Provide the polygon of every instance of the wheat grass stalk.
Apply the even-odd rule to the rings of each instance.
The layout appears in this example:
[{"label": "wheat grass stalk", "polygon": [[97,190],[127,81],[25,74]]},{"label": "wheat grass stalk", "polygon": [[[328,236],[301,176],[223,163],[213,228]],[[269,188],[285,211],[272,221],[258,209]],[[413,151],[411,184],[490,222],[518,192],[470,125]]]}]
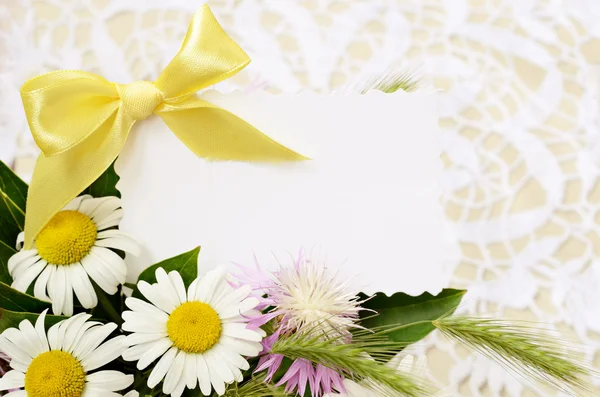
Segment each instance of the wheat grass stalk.
[{"label": "wheat grass stalk", "polygon": [[360,86],[359,91],[363,94],[371,90],[378,90],[387,93],[393,93],[402,90],[408,92],[416,91],[419,87],[420,83],[420,77],[413,71],[398,69],[391,69],[384,74],[372,78],[368,80]]},{"label": "wheat grass stalk", "polygon": [[541,329],[527,325],[492,319],[463,317],[446,317],[433,321],[434,326],[446,336],[478,351],[493,360],[498,362],[511,372],[528,376],[531,380],[559,389],[567,393],[575,393],[575,390],[589,390],[592,386],[583,378],[593,375],[594,371],[581,362],[575,351],[570,351],[567,343],[555,334],[543,333]]},{"label": "wheat grass stalk", "polygon": [[229,386],[225,393],[224,397],[288,397],[289,394],[279,387],[265,382],[265,375],[257,376],[251,378],[242,384],[235,383]]},{"label": "wheat grass stalk", "polygon": [[397,351],[407,345],[390,342],[388,338],[366,330],[361,330],[354,334],[351,342],[341,341],[339,337],[326,338],[320,337],[313,337],[308,334],[297,334],[280,338],[272,348],[271,353],[283,355],[291,359],[305,359],[313,363],[322,365],[343,373],[348,377],[360,380],[366,380],[367,387],[371,388],[387,396],[396,396],[419,397],[430,395],[430,389],[424,380],[385,365],[387,361],[395,355]]}]

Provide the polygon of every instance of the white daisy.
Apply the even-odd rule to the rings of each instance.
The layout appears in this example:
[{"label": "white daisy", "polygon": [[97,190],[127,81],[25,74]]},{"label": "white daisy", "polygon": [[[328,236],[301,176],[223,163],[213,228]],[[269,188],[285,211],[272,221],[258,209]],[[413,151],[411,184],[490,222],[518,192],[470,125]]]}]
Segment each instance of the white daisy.
[{"label": "white daisy", "polygon": [[258,314],[255,308],[259,302],[257,298],[248,296],[252,293],[249,285],[235,289],[229,284],[222,269],[216,269],[193,281],[187,290],[179,273],[174,270],[168,274],[160,267],[156,272],[157,283],[152,285],[144,281],[138,282],[138,288],[150,303],[136,298],[127,298],[126,304],[132,311],[123,311],[123,329],[133,333],[127,336],[127,342],[131,347],[123,353],[123,359],[130,361],[138,361],[137,368],[143,370],[160,357],[148,378],[148,387],[153,388],[164,379],[163,392],[175,396],[181,396],[185,388],[194,389],[197,385],[205,396],[210,395],[213,388],[220,395],[225,394],[225,385],[244,379],[241,372],[250,368],[244,356],[257,356],[262,349],[261,341],[264,334],[261,329],[253,330],[247,328],[248,317]]},{"label": "white daisy", "polygon": [[[118,336],[102,343],[117,327],[115,323],[104,324],[88,321],[91,315],[82,313],[53,325],[46,334],[44,323],[46,311],[44,311],[33,326],[29,320],[22,321],[17,328],[6,329],[0,336],[0,349],[11,358],[10,365],[13,369],[0,378],[0,390],[18,390],[9,392],[5,397],[105,397],[122,396],[114,392],[128,388],[133,383],[133,375],[127,375],[117,371],[106,370],[89,373],[117,359],[126,348],[125,336]],[[135,393],[127,393],[128,397],[135,396]]]},{"label": "white daisy", "polygon": [[83,307],[89,309],[97,306],[98,300],[90,278],[103,290],[111,295],[116,293],[119,285],[125,282],[127,270],[124,260],[111,249],[123,250],[134,255],[139,255],[139,247],[131,237],[115,228],[123,216],[120,199],[116,197],[93,198],[88,195],[83,195],[71,201],[61,212],[57,213],[37,236],[33,248],[29,250],[21,250],[23,243],[23,232],[18,236],[17,247],[20,251],[11,257],[8,262],[8,270],[13,279],[12,287],[24,293],[35,280],[33,292],[37,298],[52,302],[52,309],[55,314],[64,314],[70,317],[73,313],[73,292]]}]

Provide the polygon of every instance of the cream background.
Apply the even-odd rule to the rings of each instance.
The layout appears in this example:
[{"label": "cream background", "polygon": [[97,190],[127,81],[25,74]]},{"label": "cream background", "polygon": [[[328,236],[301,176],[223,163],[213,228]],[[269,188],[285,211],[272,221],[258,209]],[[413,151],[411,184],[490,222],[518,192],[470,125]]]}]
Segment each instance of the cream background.
[{"label": "cream background", "polygon": [[[267,84],[269,90],[295,92],[304,88],[323,92],[345,88],[391,63],[417,68],[431,87],[445,90],[442,120],[445,172],[443,183],[446,192],[443,201],[448,221],[449,243],[457,249],[449,261],[454,273],[452,286],[470,288],[464,309],[519,319],[547,322],[586,346],[586,359],[600,370],[600,217],[599,126],[600,3],[596,0],[387,0],[305,0],[208,0],[221,23],[252,56],[253,66],[220,88]],[[14,160],[14,167],[27,178],[36,155],[20,109],[18,87],[26,78],[57,68],[83,68],[120,82],[156,77],[161,65],[174,53],[191,15],[201,1],[45,0],[0,0],[0,157]],[[537,391],[514,380],[499,367],[434,335],[426,341],[432,374],[456,396],[553,396],[553,391]]]}]

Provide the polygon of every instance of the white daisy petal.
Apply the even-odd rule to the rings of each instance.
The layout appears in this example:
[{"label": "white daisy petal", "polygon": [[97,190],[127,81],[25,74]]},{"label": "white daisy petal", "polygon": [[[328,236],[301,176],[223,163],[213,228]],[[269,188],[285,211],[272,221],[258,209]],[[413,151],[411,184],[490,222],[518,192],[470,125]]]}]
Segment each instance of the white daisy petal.
[{"label": "white daisy petal", "polygon": [[77,197],[69,202],[63,209],[64,210],[78,211],[83,200],[84,201],[92,198],[92,196],[90,195],[82,195],[78,197]]},{"label": "white daisy petal", "polygon": [[81,361],[85,358],[109,336],[117,327],[117,325],[113,323],[109,323],[98,326],[92,327],[84,333],[73,352],[74,357],[75,357]]},{"label": "white daisy petal", "polygon": [[152,363],[159,357],[165,353],[173,344],[171,340],[167,338],[158,341],[153,344],[146,352],[141,355],[137,365],[138,369],[142,370],[149,366]]},{"label": "white daisy petal", "polygon": [[244,371],[250,368],[248,361],[244,359],[241,355],[231,349],[227,347],[223,344],[218,344],[213,349],[221,356],[227,361],[236,367]]},{"label": "white daisy petal", "polygon": [[134,311],[139,312],[145,315],[149,316],[158,317],[162,319],[166,322],[169,316],[166,313],[155,306],[140,299],[132,297],[128,297],[125,301],[125,305]]},{"label": "white daisy petal", "polygon": [[133,390],[129,392],[122,397],[139,397],[139,393],[137,391]]},{"label": "white daisy petal", "polygon": [[209,303],[213,295],[214,291],[221,283],[225,275],[224,269],[220,267],[209,272],[203,277],[200,278],[198,282],[195,296],[195,300]]},{"label": "white daisy petal", "polygon": [[[169,296],[169,298],[174,299],[175,306],[178,306],[185,302],[185,301],[182,302],[178,293],[170,278],[166,272],[163,268],[157,268],[155,274],[158,285],[159,288],[164,291],[165,295]],[[155,286],[152,287],[155,288]]]},{"label": "white daisy petal", "polygon": [[43,259],[38,255],[36,255],[20,262],[13,269],[11,275],[14,281],[20,278],[24,274],[32,267]]},{"label": "white daisy petal", "polygon": [[219,377],[227,384],[234,383],[235,377],[224,360],[220,357],[214,349],[210,349],[203,354],[207,362],[208,367],[212,378],[213,372],[219,372]]},{"label": "white daisy petal", "polygon": [[171,394],[172,397],[181,397],[186,387],[186,385],[185,378],[182,376],[179,381],[178,384],[175,389]]},{"label": "white daisy petal", "polygon": [[216,306],[224,300],[229,296],[230,296],[234,293],[234,289],[229,285],[225,277],[223,277],[220,282],[216,285],[212,294],[207,300],[206,303],[208,303],[212,306]]},{"label": "white daisy petal", "polygon": [[134,333],[126,336],[126,344],[129,346],[144,344],[157,341],[161,339],[168,338],[168,333],[164,332],[165,333]]},{"label": "white daisy petal", "polygon": [[91,371],[109,363],[119,357],[124,352],[127,347],[125,344],[125,336],[121,335],[111,339],[101,345],[93,351],[93,353],[85,357],[81,362],[81,364],[85,371]]},{"label": "white daisy petal", "polygon": [[76,264],[69,266],[68,277],[71,277],[73,290],[80,303],[84,308],[89,309],[96,307],[98,303],[98,298],[93,286],[86,272],[80,264]]},{"label": "white daisy petal", "polygon": [[69,326],[65,330],[62,344],[62,351],[70,351],[72,346],[75,342],[77,337],[80,333],[86,321],[91,318],[91,314],[85,314],[81,313],[71,319],[73,320],[69,322]]},{"label": "white daisy petal", "polygon": [[95,281],[98,286],[109,295],[114,295],[118,290],[119,281],[111,274],[108,272],[101,272],[96,261],[94,261],[92,256],[89,255],[82,259],[81,263],[84,269],[93,281]]},{"label": "white daisy petal", "polygon": [[198,282],[198,278],[196,278],[190,285],[188,288],[187,295],[187,301],[196,301],[195,296]]},{"label": "white daisy petal", "polygon": [[[127,361],[135,361],[140,359],[145,352],[154,345],[155,341],[132,346],[125,350],[122,355],[122,358]],[[127,345],[127,341],[124,343]]]},{"label": "white daisy petal", "polygon": [[223,310],[219,313],[219,317],[224,320],[225,319],[229,319],[238,316],[243,316],[249,311],[255,308],[259,303],[258,298],[254,297],[249,297],[244,300],[236,305],[231,305],[230,307]]},{"label": "white daisy petal", "polygon": [[5,337],[3,333],[0,337],[0,351],[4,352],[10,357],[15,360],[17,360],[27,365],[31,364],[32,357],[25,351],[21,347],[16,345]]},{"label": "white daisy petal", "polygon": [[0,379],[0,391],[10,390],[11,389],[20,388],[24,387],[25,379],[25,374],[18,371],[12,370],[3,375]]},{"label": "white daisy petal", "polygon": [[73,305],[74,303],[72,282],[70,276],[69,278],[68,266],[61,266],[64,267],[65,279],[65,301],[63,307],[63,314],[68,317],[72,316],[74,311]]},{"label": "white daisy petal", "polygon": [[23,250],[18,252],[9,258],[7,266],[8,266],[8,272],[12,275],[14,270],[16,266],[26,261],[33,260],[30,258],[39,257],[38,253],[36,249],[30,250]]},{"label": "white daisy petal", "polygon": [[19,329],[24,337],[31,345],[33,349],[33,353],[32,358],[44,352],[44,346],[38,335],[36,330],[29,320],[24,320],[19,323]]},{"label": "white daisy petal", "polygon": [[262,344],[257,342],[252,342],[236,339],[225,335],[221,338],[220,342],[227,346],[232,350],[235,351],[244,356],[251,357],[257,356],[263,349]]},{"label": "white daisy petal", "polygon": [[121,207],[121,200],[116,197],[104,197],[101,202],[97,205],[95,209],[88,214],[95,222],[101,222],[105,220],[108,216],[116,210]]},{"label": "white daisy petal", "polygon": [[82,325],[74,338],[73,342],[69,348],[62,349],[72,354],[74,353],[75,349],[81,342],[83,337],[90,328],[100,326],[102,325],[102,323],[94,321],[87,321],[86,323]]},{"label": "white daisy petal", "polygon": [[245,324],[237,323],[224,323],[222,326],[223,331],[223,335],[225,335],[236,338],[253,342],[261,342],[262,338],[259,333],[253,330],[247,329]]},{"label": "white daisy petal", "polygon": [[91,217],[92,212],[104,201],[105,201],[109,199],[109,197],[102,197],[96,198],[88,197],[87,199],[82,201],[77,210],[78,211],[88,216],[89,217]]},{"label": "white daisy petal", "polygon": [[97,260],[103,262],[103,263],[119,281],[123,280],[124,281],[127,275],[127,267],[124,260],[116,253],[107,248],[97,247],[92,247],[90,254]]},{"label": "white daisy petal", "polygon": [[2,334],[3,338],[4,337],[15,346],[17,347],[29,357],[33,358],[39,354],[36,348],[37,343],[35,343],[26,336],[23,332],[16,328],[7,328]]},{"label": "white daisy petal", "polygon": [[223,361],[224,365],[226,365],[229,371],[232,373],[233,381],[234,382],[238,381],[238,379],[242,379],[243,381],[243,375],[240,369],[236,366],[228,361]]},{"label": "white daisy petal", "polygon": [[40,315],[36,321],[35,326],[35,330],[37,334],[39,340],[42,347],[42,351],[45,352],[49,350],[49,344],[44,325],[45,323],[45,318],[48,311],[46,308]]},{"label": "white daisy petal", "polygon": [[26,372],[29,365],[30,364],[22,362],[14,358],[12,358],[10,362],[10,367],[13,369],[23,373],[27,373]]},{"label": "white daisy petal", "polygon": [[52,308],[54,314],[59,315],[63,313],[65,301],[66,301],[66,283],[65,279],[66,277],[65,270],[63,266],[56,266],[55,271],[51,275],[48,285],[53,287],[49,288],[48,292],[52,302]]},{"label": "white daisy petal", "polygon": [[139,245],[134,238],[127,233],[117,229],[112,229],[108,230],[102,231],[97,234],[97,243],[100,243],[100,241],[113,240],[118,244],[114,246],[109,245],[101,245],[104,247],[113,248],[121,250],[129,253],[135,256],[139,256],[141,250]]},{"label": "white daisy petal", "polygon": [[124,213],[123,209],[119,208],[110,214],[100,222],[96,222],[96,226],[99,231],[102,230],[112,227],[118,226],[123,217]]},{"label": "white daisy petal", "polygon": [[3,396],[6,397],[27,397],[27,393],[23,390],[19,390],[17,391],[11,392]]},{"label": "white daisy petal", "polygon": [[175,390],[179,383],[180,379],[184,376],[184,372],[185,358],[186,353],[182,351],[179,351],[174,360],[172,364],[167,372],[163,385],[163,394],[171,394]]},{"label": "white daisy petal", "polygon": [[197,362],[196,358],[194,354],[187,354],[185,359],[184,374],[186,385],[188,389],[194,389],[196,386],[198,381],[197,368]]},{"label": "white daisy petal", "polygon": [[214,305],[214,309],[221,315],[221,311],[226,310],[231,307],[231,306],[240,302],[248,297],[252,291],[252,287],[249,285],[244,285],[237,289],[232,291],[226,298],[220,301]]},{"label": "white daisy petal", "polygon": [[171,313],[177,306],[175,303],[174,299],[169,299],[166,294],[161,291],[160,288],[155,288],[147,282],[142,280],[137,285],[140,292],[154,305],[162,310],[167,313]]},{"label": "white daisy petal", "polygon": [[127,375],[118,371],[108,370],[104,370],[86,376],[87,385],[97,388],[100,388],[107,391],[117,391],[124,390],[132,384],[134,380],[133,375]]},{"label": "white daisy petal", "polygon": [[121,394],[114,392],[110,392],[100,388],[96,388],[92,386],[86,386],[81,397],[122,397]]},{"label": "white daisy petal", "polygon": [[219,395],[223,395],[225,391],[225,382],[223,379],[219,368],[215,366],[215,362],[211,360],[204,354],[204,358],[205,358],[208,369],[210,381],[212,385],[215,390]]},{"label": "white daisy petal", "polygon": [[28,288],[31,284],[47,266],[47,262],[41,258],[40,260],[25,270],[14,276],[14,280],[12,284],[12,287],[17,290],[22,292],[26,292]]},{"label": "white daisy petal", "polygon": [[68,319],[62,321],[58,324],[56,336],[55,347],[53,347],[53,350],[63,350],[65,343],[65,337],[70,329],[74,330],[75,334],[81,327],[84,321],[90,318],[92,315],[85,313],[81,313]]},{"label": "white daisy petal", "polygon": [[60,347],[58,343],[58,331],[62,324],[62,322],[60,322],[50,327],[50,328],[47,334],[49,345],[49,349],[52,350],[60,350]]},{"label": "white daisy petal", "polygon": [[152,318],[136,312],[128,311],[124,311],[121,316],[125,321],[122,326],[122,329],[129,332],[148,333],[166,333],[167,331],[166,321],[161,321],[161,319]]},{"label": "white daisy petal", "polygon": [[197,365],[197,369],[198,383],[202,394],[206,396],[210,395],[211,391],[211,387],[210,376],[207,364],[205,359],[202,354],[197,354],[196,357]]},{"label": "white daisy petal", "polygon": [[55,266],[51,265],[45,266],[45,268],[37,279],[34,286],[34,296],[39,299],[46,301],[50,301],[51,300],[47,294],[47,285],[49,280],[52,273],[55,269]]},{"label": "white daisy petal", "polygon": [[187,296],[186,292],[185,285],[181,276],[178,271],[171,271],[168,275],[170,280],[174,287],[181,302],[182,303],[186,302]]},{"label": "white daisy petal", "polygon": [[19,251],[21,251],[24,244],[24,232],[20,232],[17,237],[16,245],[16,249]]},{"label": "white daisy petal", "polygon": [[164,378],[168,370],[172,365],[178,350],[176,347],[171,347],[161,358],[155,366],[150,375],[147,382],[148,387],[153,388]]},{"label": "white daisy petal", "polygon": [[120,250],[128,253],[134,256],[139,256],[141,251],[139,246],[132,238],[118,237],[113,237],[111,238],[100,239],[95,242],[95,246],[108,248]]}]

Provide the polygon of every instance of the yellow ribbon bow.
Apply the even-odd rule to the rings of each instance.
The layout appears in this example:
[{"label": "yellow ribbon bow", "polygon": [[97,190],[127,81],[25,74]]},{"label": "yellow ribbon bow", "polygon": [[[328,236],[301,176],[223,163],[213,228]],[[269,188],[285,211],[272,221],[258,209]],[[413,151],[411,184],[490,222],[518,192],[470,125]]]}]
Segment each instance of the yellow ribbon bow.
[{"label": "yellow ribbon bow", "polygon": [[281,145],[233,114],[198,98],[195,92],[230,77],[245,67],[250,61],[249,57],[221,28],[206,4],[194,16],[179,52],[164,70],[155,82],[140,81],[129,84],[112,83],[96,75],[80,71],[59,71],[41,75],[26,82],[20,91],[32,135],[42,152],[36,164],[28,196],[25,227],[25,247],[30,249],[35,238],[51,218],[99,177],[113,162],[121,151],[134,123],[153,114],[157,114],[184,144],[200,157],[217,160],[263,161],[271,162],[305,160],[303,156]]}]

